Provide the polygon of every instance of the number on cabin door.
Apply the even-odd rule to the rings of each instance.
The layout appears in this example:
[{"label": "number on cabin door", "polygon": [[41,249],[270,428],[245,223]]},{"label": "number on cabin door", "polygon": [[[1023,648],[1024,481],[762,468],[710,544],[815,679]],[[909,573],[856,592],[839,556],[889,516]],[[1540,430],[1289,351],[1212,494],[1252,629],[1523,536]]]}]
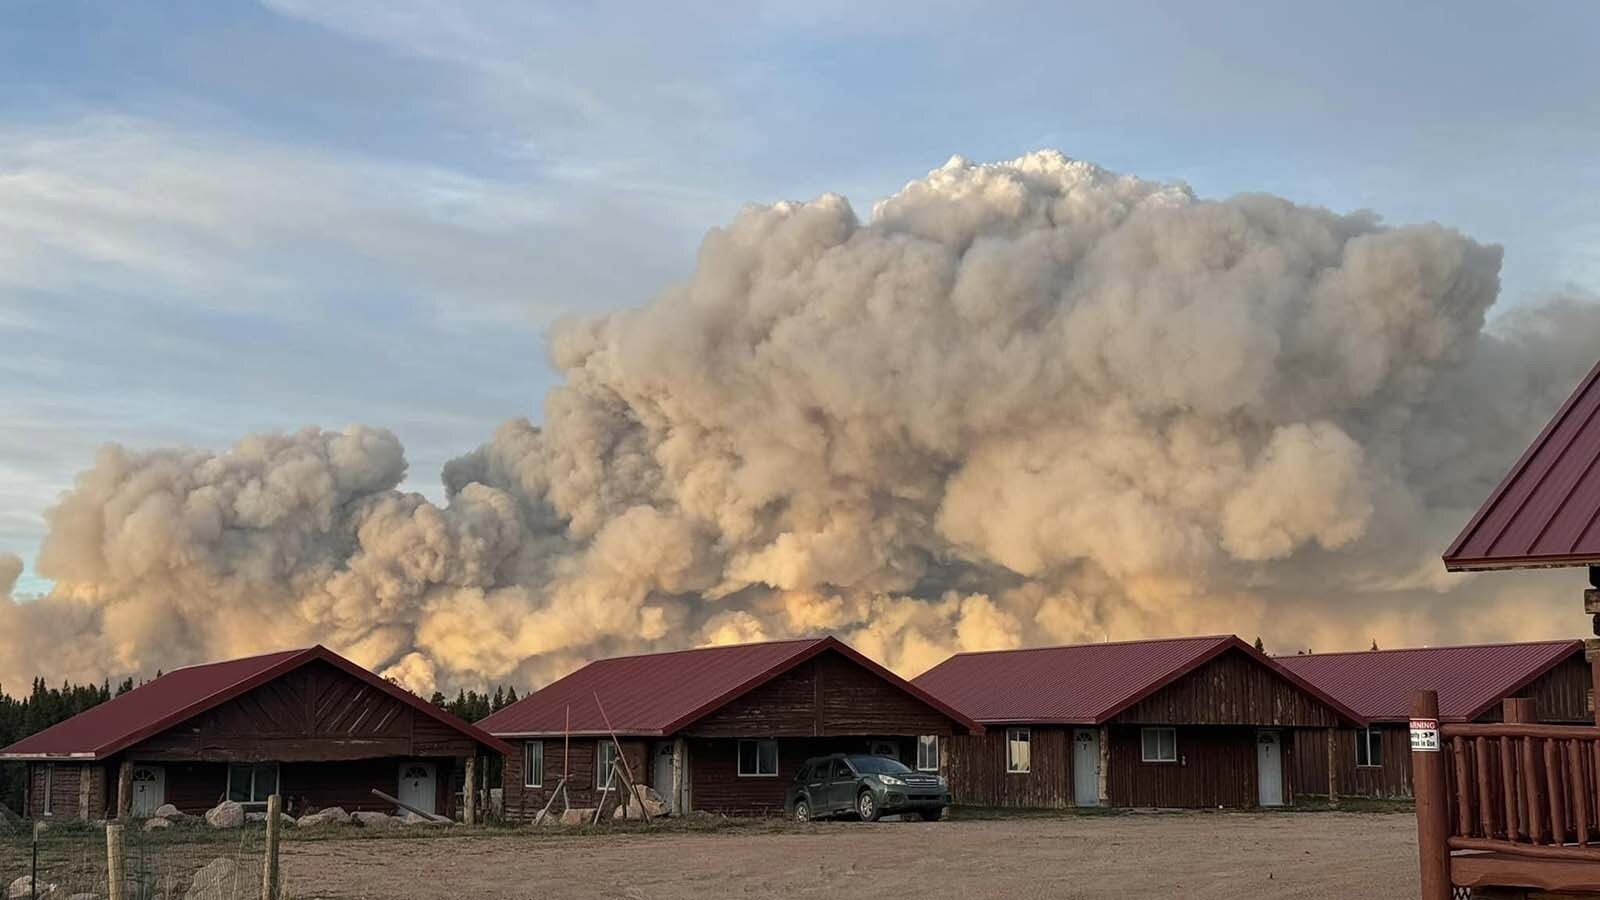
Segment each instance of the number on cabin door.
[{"label": "number on cabin door", "polygon": [[131,812],[136,817],[152,817],[155,810],[164,804],[164,770],[158,766],[142,766],[134,766],[131,773],[131,785],[132,789]]}]

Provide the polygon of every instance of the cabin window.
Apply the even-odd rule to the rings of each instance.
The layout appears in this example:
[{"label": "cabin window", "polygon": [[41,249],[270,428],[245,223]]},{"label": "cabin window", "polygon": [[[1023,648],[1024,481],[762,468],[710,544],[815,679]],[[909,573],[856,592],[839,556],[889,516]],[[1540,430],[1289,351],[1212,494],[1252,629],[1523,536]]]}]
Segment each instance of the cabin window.
[{"label": "cabin window", "polygon": [[596,789],[606,791],[613,789],[613,771],[618,765],[618,754],[616,745],[610,741],[603,740],[597,743],[596,770]]},{"label": "cabin window", "polygon": [[1177,757],[1175,728],[1167,727],[1141,728],[1142,762],[1177,762]]},{"label": "cabin window", "polygon": [[1356,767],[1382,767],[1382,750],[1381,731],[1370,728],[1364,728],[1356,731]]},{"label": "cabin window", "polygon": [[544,766],[542,741],[527,741],[524,745],[524,787],[533,788],[542,787],[542,775]]},{"label": "cabin window", "polygon": [[778,774],[778,745],[776,740],[741,740],[738,744],[738,775],[744,777],[772,777]]},{"label": "cabin window", "polygon": [[928,771],[935,772],[939,770],[940,761],[939,752],[939,741],[937,735],[923,735],[918,738],[917,757],[917,769],[921,771]]},{"label": "cabin window", "polygon": [[44,780],[42,804],[42,813],[47,816],[53,814],[53,780],[55,765],[47,762],[44,766]]},{"label": "cabin window", "polygon": [[1007,773],[1029,773],[1031,765],[1031,756],[1030,752],[1031,736],[1030,728],[1008,728],[1007,733]]},{"label": "cabin window", "polygon": [[254,803],[265,803],[270,795],[277,792],[279,781],[278,763],[245,763],[243,764],[231,764],[228,769],[228,799],[241,804]]}]

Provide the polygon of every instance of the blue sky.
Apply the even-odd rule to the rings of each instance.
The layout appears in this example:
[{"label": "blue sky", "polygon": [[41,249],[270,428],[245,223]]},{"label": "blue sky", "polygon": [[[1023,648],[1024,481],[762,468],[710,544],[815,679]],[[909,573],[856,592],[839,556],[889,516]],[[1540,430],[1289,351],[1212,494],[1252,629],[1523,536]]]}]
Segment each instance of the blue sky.
[{"label": "blue sky", "polygon": [[1261,190],[1340,210],[1373,208],[1395,223],[1435,219],[1507,248],[1502,305],[1546,293],[1600,287],[1600,8],[1591,4],[1098,4],[842,3],[566,4],[313,0],[136,3],[11,0],[0,6],[0,477],[0,547],[32,561],[44,532],[42,512],[103,443],[223,447],[245,431],[360,422],[393,428],[407,445],[413,488],[436,494],[438,468],[513,415],[537,417],[552,375],[540,335],[555,316],[640,303],[691,267],[699,237],[746,203],[844,192],[866,216],[872,201],[957,154],[995,160],[1045,146],[1145,177],[1185,180],[1206,197]]}]

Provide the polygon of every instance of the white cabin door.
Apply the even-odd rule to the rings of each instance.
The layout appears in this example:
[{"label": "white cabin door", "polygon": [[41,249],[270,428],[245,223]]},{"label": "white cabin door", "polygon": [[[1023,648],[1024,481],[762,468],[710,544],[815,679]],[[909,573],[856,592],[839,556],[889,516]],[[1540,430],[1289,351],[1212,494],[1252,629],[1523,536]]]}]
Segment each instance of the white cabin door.
[{"label": "white cabin door", "polygon": [[436,787],[436,771],[433,762],[410,761],[400,764],[398,797],[402,802],[430,814],[438,813],[435,807]]},{"label": "white cabin door", "polygon": [[153,816],[156,809],[165,804],[164,789],[164,769],[160,766],[136,764],[132,769],[131,776],[132,797],[131,802],[131,812],[134,817],[147,818]]},{"label": "white cabin door", "polygon": [[1275,807],[1283,805],[1281,734],[1276,731],[1260,731],[1257,738],[1258,758],[1258,804],[1264,807]]},{"label": "white cabin door", "polygon": [[1073,734],[1073,755],[1072,764],[1075,805],[1081,807],[1094,807],[1099,805],[1100,759],[1099,734],[1097,729],[1076,729]]},{"label": "white cabin door", "polygon": [[676,793],[673,788],[672,768],[673,756],[673,747],[671,743],[664,742],[657,745],[654,758],[653,783],[655,789],[665,801],[669,810],[676,814]]}]

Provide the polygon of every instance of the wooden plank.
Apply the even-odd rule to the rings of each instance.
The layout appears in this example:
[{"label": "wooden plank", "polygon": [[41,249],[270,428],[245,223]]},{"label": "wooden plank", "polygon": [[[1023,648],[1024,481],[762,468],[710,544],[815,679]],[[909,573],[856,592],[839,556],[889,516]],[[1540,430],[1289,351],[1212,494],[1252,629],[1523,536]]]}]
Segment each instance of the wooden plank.
[{"label": "wooden plank", "polygon": [[1496,832],[1494,801],[1495,794],[1491,789],[1491,780],[1490,769],[1491,763],[1489,738],[1479,737],[1474,739],[1473,765],[1476,783],[1476,792],[1480,833],[1485,837],[1493,837]]},{"label": "wooden plank", "polygon": [[1531,841],[1538,843],[1544,842],[1546,832],[1546,808],[1543,803],[1537,766],[1538,756],[1535,750],[1535,740],[1530,737],[1524,737],[1520,741],[1524,793],[1526,800],[1528,835]]},{"label": "wooden plank", "polygon": [[1472,793],[1474,781],[1469,773],[1467,754],[1467,742],[1465,738],[1457,737],[1451,741],[1451,751],[1454,767],[1454,792],[1456,815],[1456,834],[1465,836],[1473,833]]},{"label": "wooden plank", "polygon": [[1513,740],[1507,736],[1499,739],[1499,760],[1501,772],[1502,804],[1505,837],[1509,840],[1517,840],[1520,835],[1525,834],[1525,828],[1522,824],[1517,787],[1518,781],[1515,769],[1515,752]]},{"label": "wooden plank", "polygon": [[1587,846],[1589,841],[1589,814],[1587,798],[1587,791],[1583,767],[1583,755],[1578,741],[1567,741],[1563,751],[1568,765],[1569,806],[1573,813],[1574,836],[1579,846]]},{"label": "wooden plank", "polygon": [[1570,891],[1600,891],[1600,863],[1584,860],[1538,859],[1504,853],[1459,854],[1450,860],[1451,879],[1456,885],[1474,888],[1474,897],[1478,896],[1478,888],[1489,886],[1516,886],[1541,890]]}]

